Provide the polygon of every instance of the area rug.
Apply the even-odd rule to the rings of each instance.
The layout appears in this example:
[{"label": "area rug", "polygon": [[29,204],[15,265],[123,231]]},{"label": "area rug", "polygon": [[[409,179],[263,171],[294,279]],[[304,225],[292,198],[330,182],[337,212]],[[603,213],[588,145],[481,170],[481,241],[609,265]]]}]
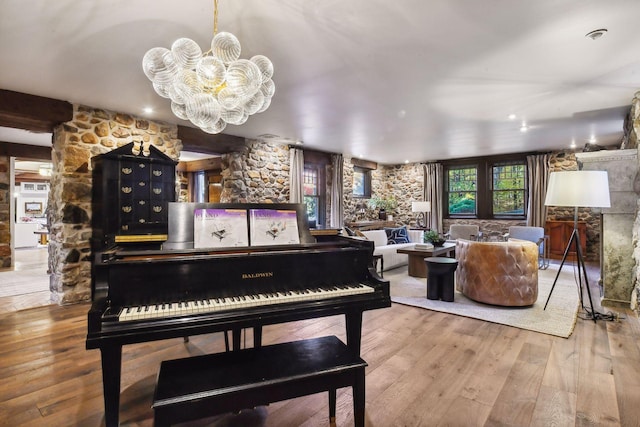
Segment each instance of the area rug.
[{"label": "area rug", "polygon": [[393,302],[482,320],[547,334],[567,338],[571,335],[576,322],[579,305],[578,287],[574,278],[573,267],[565,264],[561,272],[546,310],[543,309],[558,270],[559,265],[551,264],[547,270],[539,270],[538,298],[536,303],[529,307],[502,307],[484,304],[473,301],[456,291],[453,302],[447,302],[436,300],[430,300],[426,298],[426,279],[415,278],[407,275],[407,266],[384,272],[384,278],[391,281],[391,298]]}]

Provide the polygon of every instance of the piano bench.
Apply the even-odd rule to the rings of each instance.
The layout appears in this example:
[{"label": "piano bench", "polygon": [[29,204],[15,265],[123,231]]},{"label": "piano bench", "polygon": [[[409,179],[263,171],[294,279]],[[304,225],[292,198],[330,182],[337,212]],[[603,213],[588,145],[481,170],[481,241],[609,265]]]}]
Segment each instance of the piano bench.
[{"label": "piano bench", "polygon": [[222,353],[165,361],[161,362],[153,403],[155,426],[167,426],[173,424],[241,410],[306,395],[327,391],[329,395],[329,415],[331,423],[335,425],[336,401],[336,388],[351,386],[353,390],[354,422],[356,427],[364,427],[365,393],[365,372],[366,362],[349,351],[348,347],[335,336],[324,337]]}]

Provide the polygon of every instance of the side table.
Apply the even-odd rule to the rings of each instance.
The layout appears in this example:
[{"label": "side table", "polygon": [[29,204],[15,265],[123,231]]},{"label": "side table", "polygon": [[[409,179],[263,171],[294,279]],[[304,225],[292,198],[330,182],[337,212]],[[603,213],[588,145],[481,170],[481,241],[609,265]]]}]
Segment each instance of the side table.
[{"label": "side table", "polygon": [[427,288],[427,299],[435,300],[440,299],[449,302],[454,302],[454,271],[456,270],[458,263],[456,259],[443,257],[429,257],[424,260],[427,266],[428,271]]}]

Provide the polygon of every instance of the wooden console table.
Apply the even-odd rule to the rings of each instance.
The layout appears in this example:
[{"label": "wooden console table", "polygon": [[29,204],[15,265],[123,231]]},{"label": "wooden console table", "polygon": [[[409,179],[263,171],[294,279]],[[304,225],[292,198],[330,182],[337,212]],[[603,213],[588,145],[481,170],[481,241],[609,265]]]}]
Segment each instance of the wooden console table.
[{"label": "wooden console table", "polygon": [[350,228],[356,230],[362,231],[378,229],[382,229],[386,227],[395,227],[396,223],[393,221],[375,220],[370,221],[366,221],[346,222],[345,225]]}]

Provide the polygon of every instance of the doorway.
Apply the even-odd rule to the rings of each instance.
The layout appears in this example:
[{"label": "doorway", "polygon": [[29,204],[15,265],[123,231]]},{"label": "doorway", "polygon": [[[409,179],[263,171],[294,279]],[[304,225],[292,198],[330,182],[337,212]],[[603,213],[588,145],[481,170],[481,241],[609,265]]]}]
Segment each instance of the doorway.
[{"label": "doorway", "polygon": [[13,267],[0,271],[0,312],[17,310],[50,304],[51,298],[49,287],[48,254],[48,227],[46,215],[52,166],[51,161],[47,161],[24,158],[11,158],[12,189],[11,194],[11,214]]}]

